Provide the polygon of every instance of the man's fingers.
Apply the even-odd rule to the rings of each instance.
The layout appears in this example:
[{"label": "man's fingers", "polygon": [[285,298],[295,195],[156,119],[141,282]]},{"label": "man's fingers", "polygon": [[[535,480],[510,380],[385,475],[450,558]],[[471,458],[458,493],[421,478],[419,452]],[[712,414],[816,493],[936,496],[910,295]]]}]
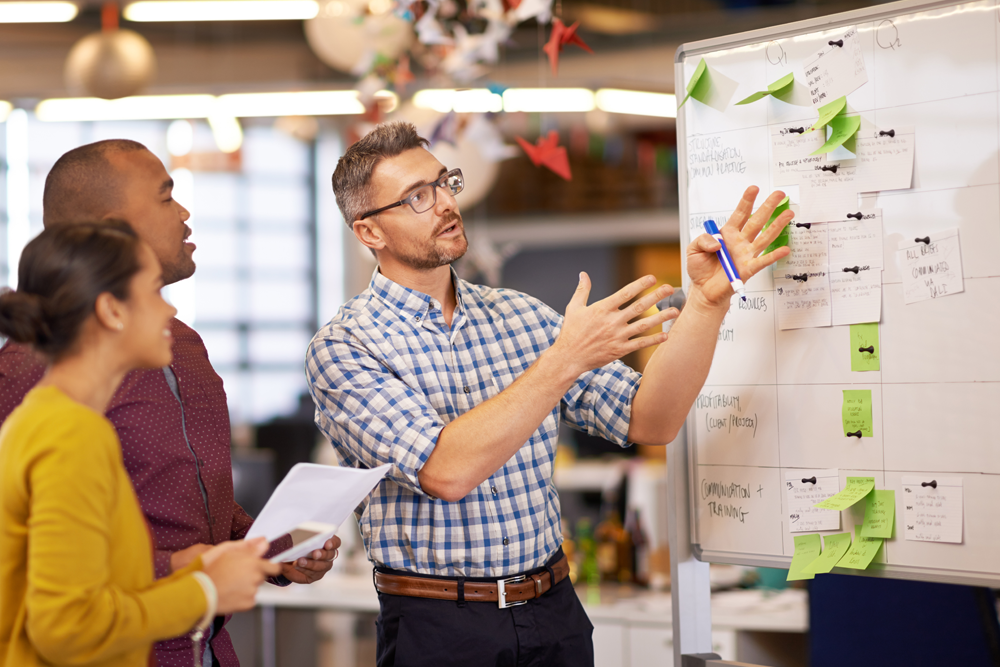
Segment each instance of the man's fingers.
[{"label": "man's fingers", "polygon": [[675,319],[679,314],[676,308],[669,308],[629,324],[625,329],[625,335],[629,338],[643,334],[652,328],[661,325],[668,320]]},{"label": "man's fingers", "polygon": [[591,289],[591,283],[589,276],[586,272],[579,273],[579,280],[578,285],[566,309],[567,314],[572,310],[579,308],[586,307]]},{"label": "man's fingers", "polygon": [[756,186],[749,186],[745,191],[741,200],[736,207],[732,215],[726,222],[726,226],[732,226],[739,230],[741,230],[753,212],[753,206],[760,189]]},{"label": "man's fingers", "polygon": [[619,309],[626,303],[630,301],[646,289],[654,285],[656,281],[655,277],[651,275],[647,275],[632,282],[627,285],[614,294],[600,302],[612,309]]},{"label": "man's fingers", "polygon": [[628,349],[627,352],[632,352],[659,344],[665,342],[668,337],[668,333],[662,332],[657,334],[648,336],[640,336],[629,341]]},{"label": "man's fingers", "polygon": [[655,290],[637,300],[622,311],[625,315],[627,321],[640,316],[661,300],[667,298],[674,292],[674,288],[668,284],[664,284]]},{"label": "man's fingers", "polygon": [[767,198],[749,220],[743,228],[745,238],[752,240],[756,238],[773,213],[775,208],[785,199],[785,193],[781,191],[773,191]]},{"label": "man's fingers", "polygon": [[753,240],[751,244],[751,252],[755,256],[764,251],[781,233],[794,217],[794,212],[790,210],[781,213],[768,228],[758,234]]},{"label": "man's fingers", "polygon": [[763,269],[773,264],[779,260],[787,256],[791,253],[791,249],[786,246],[784,246],[764,255],[755,258],[748,262],[748,266],[752,275],[755,275]]}]

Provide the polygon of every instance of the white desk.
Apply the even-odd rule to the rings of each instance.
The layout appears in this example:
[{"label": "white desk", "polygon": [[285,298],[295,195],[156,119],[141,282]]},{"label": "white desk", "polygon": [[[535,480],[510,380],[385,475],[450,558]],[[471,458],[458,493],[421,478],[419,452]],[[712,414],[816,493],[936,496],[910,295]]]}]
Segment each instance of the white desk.
[{"label": "white desk", "polygon": [[[595,628],[594,637],[596,664],[602,667],[668,667],[672,665],[672,619],[670,594],[638,590],[623,591],[615,587],[602,587],[599,602],[589,595],[585,586],[577,589]],[[713,639],[717,651],[724,659],[739,659],[738,650],[753,633],[804,633],[808,631],[808,604],[805,590],[790,590],[769,594],[755,590],[736,590],[716,593],[712,597]],[[331,573],[321,581],[309,586],[292,584],[284,589],[265,584],[259,591],[257,601],[262,613],[262,646],[264,667],[275,667],[274,613],[276,608],[303,608],[353,613],[379,613],[377,595],[370,575],[350,575]],[[334,637],[339,642],[352,642],[351,625],[344,624],[344,633]]]}]

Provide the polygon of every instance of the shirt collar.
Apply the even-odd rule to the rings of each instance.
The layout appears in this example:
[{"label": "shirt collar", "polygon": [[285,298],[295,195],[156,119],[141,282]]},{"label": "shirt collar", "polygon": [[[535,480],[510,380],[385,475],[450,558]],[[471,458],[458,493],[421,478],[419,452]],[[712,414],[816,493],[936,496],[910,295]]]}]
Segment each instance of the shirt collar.
[{"label": "shirt collar", "polygon": [[[441,305],[429,296],[421,292],[402,286],[383,275],[376,266],[369,286],[372,294],[392,309],[404,316],[425,318],[432,305],[440,311]],[[463,293],[468,291],[468,287],[457,275],[454,268],[450,267],[453,284],[456,290],[456,308],[453,323],[453,327],[464,313]]]}]

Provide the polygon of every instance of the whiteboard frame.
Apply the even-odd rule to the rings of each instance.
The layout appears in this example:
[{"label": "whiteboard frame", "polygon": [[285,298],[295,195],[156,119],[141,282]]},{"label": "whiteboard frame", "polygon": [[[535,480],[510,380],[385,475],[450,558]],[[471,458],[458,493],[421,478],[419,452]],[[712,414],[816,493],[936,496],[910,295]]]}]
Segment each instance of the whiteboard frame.
[{"label": "whiteboard frame", "polygon": [[[889,19],[905,14],[964,4],[971,0],[900,0],[896,2],[740,33],[683,44],[676,50],[674,68],[676,98],[681,101],[686,93],[683,65],[686,59],[714,52],[841,27],[849,27],[858,23]],[[773,568],[789,569],[791,556],[774,556],[702,549],[698,536],[697,505],[693,495],[698,487],[695,481],[697,470],[695,413],[693,405],[686,422],[687,438],[676,443],[685,447],[688,479],[687,504],[690,552],[698,561]],[[894,564],[873,563],[865,570],[834,568],[834,573],[1000,588],[1000,575]],[[686,114],[679,111],[676,120],[678,163],[678,195],[688,191]],[[689,218],[687,196],[678,196],[682,238]],[[686,256],[682,253],[684,285],[688,287]]]}]

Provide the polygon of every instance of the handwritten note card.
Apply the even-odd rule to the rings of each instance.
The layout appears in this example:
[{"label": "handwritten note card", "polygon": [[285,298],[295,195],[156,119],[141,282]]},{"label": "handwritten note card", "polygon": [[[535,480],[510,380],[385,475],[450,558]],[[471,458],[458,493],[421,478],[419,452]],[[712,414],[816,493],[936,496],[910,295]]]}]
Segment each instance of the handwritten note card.
[{"label": "handwritten note card", "polygon": [[856,142],[857,161],[860,171],[860,191],[866,192],[901,189],[909,189],[912,185],[913,169],[916,139],[914,127],[898,127],[900,128],[879,129],[858,135]]},{"label": "handwritten note card", "polygon": [[959,293],[964,291],[964,282],[958,229],[954,228],[899,242],[897,257],[903,281],[904,303],[909,304]]},{"label": "handwritten note card", "polygon": [[801,569],[803,574],[820,574],[829,573],[838,563],[848,551],[851,545],[851,533],[839,533],[823,537],[824,548],[820,556]]},{"label": "handwritten note card", "polygon": [[823,145],[825,136],[820,132],[807,133],[808,126],[800,125],[779,125],[771,128],[771,136],[774,185],[779,186],[800,184],[802,172],[807,172],[826,163],[826,155],[810,155]]},{"label": "handwritten note card", "polygon": [[815,507],[823,509],[829,509],[839,511],[845,510],[866,496],[874,487],[875,481],[873,477],[846,477],[846,487],[834,496],[822,502],[816,504]]},{"label": "handwritten note card", "polygon": [[882,272],[879,268],[859,268],[857,272],[841,270],[830,272],[830,288],[833,325],[844,325],[875,321],[879,321],[881,317],[882,293]]},{"label": "handwritten note card", "polygon": [[815,504],[829,498],[840,491],[838,469],[812,470],[800,470],[786,471],[785,478],[788,505],[789,533],[836,530],[841,528],[840,512],[815,508]]},{"label": "handwritten note card", "polygon": [[851,93],[868,81],[862,50],[862,44],[855,26],[841,36],[830,41],[829,45],[824,47],[812,57],[807,59],[804,65],[805,80],[814,106],[819,106]]},{"label": "handwritten note card", "polygon": [[852,372],[880,371],[879,354],[879,336],[877,323],[863,323],[861,324],[852,324],[850,328],[850,348],[851,368]]},{"label": "handwritten note card", "polygon": [[861,570],[866,569],[879,552],[883,544],[883,538],[866,537],[862,536],[863,526],[855,526],[854,540],[850,548],[837,565],[837,567]]},{"label": "handwritten note card", "polygon": [[892,537],[895,509],[895,490],[873,490],[866,499],[866,505],[862,532],[862,536],[888,539]]},{"label": "handwritten note card", "polygon": [[785,228],[788,232],[788,245],[791,251],[789,255],[776,263],[776,268],[786,273],[799,273],[805,271],[825,271],[830,264],[829,251],[829,227],[824,224],[798,223],[794,220]]},{"label": "handwritten note card", "polygon": [[873,427],[871,390],[843,390],[842,420],[845,435],[856,437],[859,432],[862,437],[873,437]]},{"label": "handwritten note card", "polygon": [[796,219],[801,222],[826,222],[844,219],[845,212],[858,211],[858,195],[860,184],[858,177],[858,167],[846,165],[841,162],[833,162],[814,168],[812,172],[802,172],[800,183],[800,205],[802,210]]},{"label": "handwritten note card", "polygon": [[830,263],[833,270],[857,267],[883,268],[883,250],[882,213],[881,209],[846,211],[841,219],[829,222]]},{"label": "handwritten note card", "polygon": [[791,581],[807,579],[813,579],[815,575],[803,573],[803,569],[810,564],[821,554],[822,546],[820,535],[816,534],[794,535],[794,552],[786,580]]},{"label": "handwritten note card", "polygon": [[780,271],[776,269],[773,279],[776,295],[776,305],[779,329],[783,330],[827,326],[831,326],[831,304],[829,275],[825,268],[807,271]]},{"label": "handwritten note card", "polygon": [[963,543],[963,480],[959,477],[930,477],[902,476],[905,540],[953,543]]}]

